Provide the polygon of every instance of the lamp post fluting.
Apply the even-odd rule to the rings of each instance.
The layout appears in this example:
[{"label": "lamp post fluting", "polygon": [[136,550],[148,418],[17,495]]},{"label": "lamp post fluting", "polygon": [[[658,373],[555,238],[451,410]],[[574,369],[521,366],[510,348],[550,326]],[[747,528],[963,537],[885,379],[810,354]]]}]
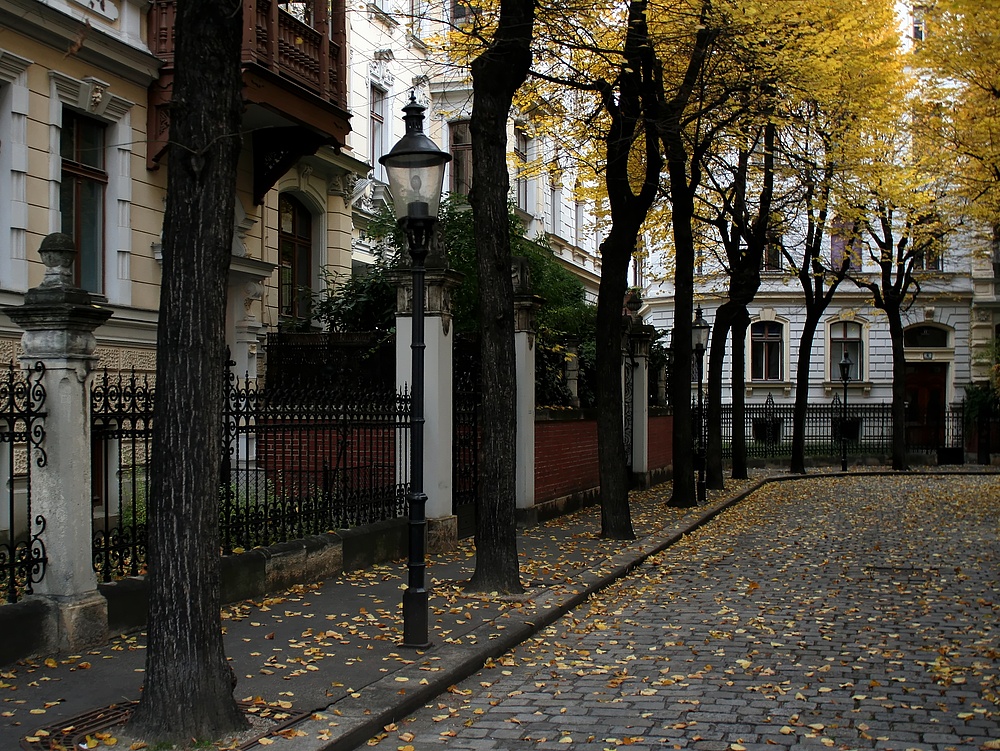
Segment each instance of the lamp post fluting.
[{"label": "lamp post fluting", "polygon": [[692,345],[697,361],[698,394],[697,403],[698,420],[697,431],[697,454],[698,460],[697,495],[697,502],[701,504],[705,503],[707,498],[706,481],[706,458],[704,430],[703,391],[703,362],[709,336],[710,326],[704,318],[701,306],[698,306],[695,318],[692,324]]},{"label": "lamp post fluting", "polygon": [[841,428],[841,470],[846,473],[848,469],[847,460],[847,417],[848,385],[851,379],[851,369],[853,364],[845,347],[842,360],[839,363],[840,375],[844,390],[843,397]]},{"label": "lamp post fluting", "polygon": [[426,495],[423,488],[424,466],[424,370],[425,264],[437,216],[443,183],[445,165],[452,157],[441,150],[423,133],[424,109],[412,94],[404,109],[405,133],[389,153],[379,159],[385,167],[398,224],[405,232],[412,264],[411,417],[410,488],[407,498],[409,527],[408,540],[407,587],[403,594],[403,633],[402,646],[416,648],[429,647],[428,607],[429,595],[426,585]]}]

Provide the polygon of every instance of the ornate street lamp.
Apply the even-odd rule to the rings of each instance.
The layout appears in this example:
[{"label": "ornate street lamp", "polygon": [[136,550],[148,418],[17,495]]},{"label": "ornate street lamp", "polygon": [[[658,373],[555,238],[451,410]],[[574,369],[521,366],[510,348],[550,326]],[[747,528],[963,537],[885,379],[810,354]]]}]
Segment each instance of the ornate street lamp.
[{"label": "ornate street lamp", "polygon": [[403,646],[417,648],[429,647],[428,624],[428,594],[425,582],[426,495],[423,488],[424,368],[425,264],[441,198],[445,166],[452,156],[440,150],[423,132],[424,107],[419,105],[411,91],[410,101],[404,108],[405,133],[389,153],[378,159],[386,170],[398,224],[405,232],[412,261],[412,323],[411,356],[412,360],[410,490],[408,497],[409,534],[408,551],[408,584],[403,596]]},{"label": "ornate street lamp", "polygon": [[698,306],[695,318],[692,324],[692,346],[697,359],[698,393],[697,407],[698,415],[697,445],[698,459],[697,500],[700,505],[706,502],[706,460],[704,430],[703,393],[703,360],[709,338],[710,324],[704,319],[701,306]]},{"label": "ornate street lamp", "polygon": [[846,473],[848,469],[847,462],[847,411],[848,385],[851,379],[851,370],[853,364],[845,347],[843,354],[843,358],[839,363],[840,375],[844,388],[844,394],[842,410],[841,437],[841,470]]}]

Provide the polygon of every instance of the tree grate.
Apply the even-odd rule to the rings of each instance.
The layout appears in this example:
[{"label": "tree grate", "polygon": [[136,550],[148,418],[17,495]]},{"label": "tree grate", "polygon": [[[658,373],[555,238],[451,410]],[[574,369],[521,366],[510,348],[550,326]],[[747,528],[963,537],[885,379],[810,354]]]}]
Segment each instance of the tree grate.
[{"label": "tree grate", "polygon": [[[38,751],[87,749],[87,737],[122,725],[127,721],[138,701],[114,704],[66,719],[55,726],[39,728],[32,734],[21,739],[19,748],[25,751]],[[259,739],[277,735],[311,716],[312,712],[294,712],[282,711],[282,721],[271,720],[274,724],[250,738],[241,745],[232,747],[232,751],[247,751],[259,747]],[[237,705],[247,714],[251,708],[261,708],[259,703],[240,701]],[[253,712],[256,716],[261,717],[261,713]],[[103,744],[97,748],[104,748]]]}]

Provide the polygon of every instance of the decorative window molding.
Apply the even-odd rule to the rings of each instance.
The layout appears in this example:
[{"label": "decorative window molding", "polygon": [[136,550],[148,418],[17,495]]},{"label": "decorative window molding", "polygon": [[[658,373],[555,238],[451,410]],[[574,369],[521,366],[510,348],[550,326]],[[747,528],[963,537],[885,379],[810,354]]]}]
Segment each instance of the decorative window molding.
[{"label": "decorative window molding", "polygon": [[27,134],[29,95],[26,72],[33,61],[0,48],[0,132],[5,134],[0,152],[0,284],[13,291],[23,292],[28,289],[27,238],[28,205],[27,198],[28,147]]},{"label": "decorative window molding", "polygon": [[[132,142],[131,113],[134,103],[110,92],[110,84],[91,76],[77,79],[57,71],[50,71],[50,123],[49,176],[50,188],[49,219],[50,231],[59,231],[61,224],[59,196],[61,176],[60,137],[64,107],[69,107],[107,123],[106,161],[107,183],[104,217],[104,290],[110,304],[131,305],[130,255],[131,251],[131,160]],[[116,273],[107,273],[112,268]]]}]

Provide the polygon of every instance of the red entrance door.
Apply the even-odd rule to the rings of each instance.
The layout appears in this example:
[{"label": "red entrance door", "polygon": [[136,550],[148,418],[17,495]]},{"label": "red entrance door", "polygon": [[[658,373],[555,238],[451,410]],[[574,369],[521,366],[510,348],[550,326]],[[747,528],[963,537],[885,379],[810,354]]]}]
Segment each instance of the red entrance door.
[{"label": "red entrance door", "polygon": [[907,363],[905,371],[906,408],[906,442],[908,447],[916,449],[937,449],[944,445],[944,422],[946,406],[946,382],[948,371],[948,365],[944,363]]}]

